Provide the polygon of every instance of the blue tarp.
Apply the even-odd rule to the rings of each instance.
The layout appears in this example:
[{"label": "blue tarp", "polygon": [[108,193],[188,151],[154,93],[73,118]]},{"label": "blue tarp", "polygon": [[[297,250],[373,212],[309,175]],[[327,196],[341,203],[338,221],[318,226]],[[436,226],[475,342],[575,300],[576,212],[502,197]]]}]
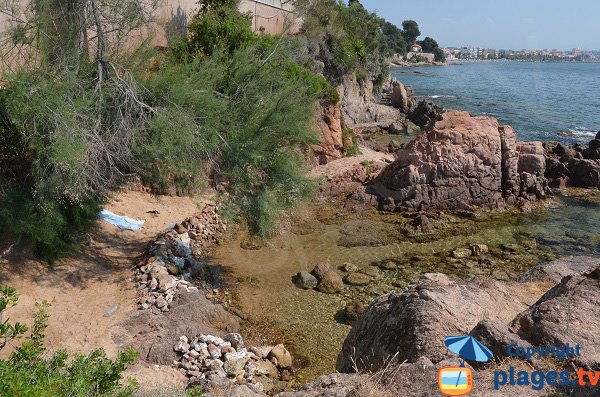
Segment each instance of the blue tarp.
[{"label": "blue tarp", "polygon": [[144,220],[138,220],[123,216],[117,215],[107,210],[103,210],[99,213],[99,217],[109,223],[121,229],[128,230],[138,230],[142,228],[144,224]]}]

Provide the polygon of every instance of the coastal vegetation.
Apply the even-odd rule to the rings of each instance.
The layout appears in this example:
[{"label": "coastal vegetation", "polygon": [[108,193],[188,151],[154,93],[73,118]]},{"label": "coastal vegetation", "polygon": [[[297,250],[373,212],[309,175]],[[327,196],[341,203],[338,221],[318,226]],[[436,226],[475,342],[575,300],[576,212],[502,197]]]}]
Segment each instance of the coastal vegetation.
[{"label": "coastal vegetation", "polygon": [[[150,25],[154,9],[104,3],[90,8],[77,1],[52,0],[28,3],[26,8],[17,10],[11,2],[2,3],[3,10],[19,17],[15,18],[8,33],[11,45],[2,50],[13,61],[4,77],[6,84],[0,92],[0,225],[7,234],[32,241],[41,257],[53,261],[76,247],[76,236],[87,229],[108,194],[134,174],[158,191],[195,192],[209,184],[222,190],[222,201],[257,233],[266,236],[281,212],[310,197],[314,185],[305,175],[305,157],[308,148],[318,140],[312,127],[317,105],[337,103],[340,99],[335,87],[349,74],[359,80],[372,79],[377,87],[388,77],[386,54],[405,50],[420,33],[415,21],[405,21],[403,31],[366,10],[357,0],[345,5],[333,0],[321,2],[299,1],[296,8],[305,16],[301,34],[273,36],[252,31],[250,17],[237,11],[237,0],[219,1],[201,0],[185,31],[171,28],[167,51],[156,51],[144,40],[133,48],[123,40],[133,32]],[[354,142],[348,151],[357,152]]]},{"label": "coastal vegetation", "polygon": [[[115,396],[123,397],[132,396],[136,388],[133,379],[122,383],[122,373],[132,363],[138,354],[130,349],[121,352],[115,360],[108,359],[103,349],[97,349],[86,355],[78,353],[71,356],[63,349],[48,355],[45,345],[45,330],[47,326],[49,303],[41,302],[33,316],[33,325],[28,336],[20,343],[7,359],[0,360],[0,393],[4,396],[22,396],[27,397],[46,396],[50,397],[75,396]],[[6,286],[0,286],[0,351],[9,344],[22,338],[28,330],[22,323],[10,323],[10,319],[3,317],[6,311],[18,303],[18,291]]]}]

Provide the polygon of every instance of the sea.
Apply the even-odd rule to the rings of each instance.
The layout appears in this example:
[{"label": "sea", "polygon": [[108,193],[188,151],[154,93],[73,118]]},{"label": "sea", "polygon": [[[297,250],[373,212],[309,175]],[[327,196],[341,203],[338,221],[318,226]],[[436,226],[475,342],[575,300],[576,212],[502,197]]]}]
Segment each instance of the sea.
[{"label": "sea", "polygon": [[475,62],[453,63],[444,66],[392,68],[391,75],[405,84],[413,87],[417,98],[431,101],[446,108],[464,110],[476,115],[489,115],[498,118],[502,123],[511,125],[517,132],[519,140],[539,140],[544,141],[555,140],[570,144],[581,143],[587,145],[600,129],[600,63],[558,63],[536,62]]}]

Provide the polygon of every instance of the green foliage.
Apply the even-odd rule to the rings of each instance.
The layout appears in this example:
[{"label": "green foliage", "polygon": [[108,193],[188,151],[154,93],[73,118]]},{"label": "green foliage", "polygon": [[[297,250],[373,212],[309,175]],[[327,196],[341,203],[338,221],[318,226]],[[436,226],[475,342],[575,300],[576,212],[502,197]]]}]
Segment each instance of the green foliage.
[{"label": "green foliage", "polygon": [[405,39],[409,46],[413,45],[418,37],[421,35],[417,22],[410,20],[405,20],[402,24],[403,30],[402,32]]},{"label": "green foliage", "polygon": [[258,38],[255,44],[229,52],[229,47],[215,52],[209,59],[197,58],[186,64],[168,66],[150,78],[146,85],[157,104],[157,115],[150,121],[147,135],[138,148],[138,157],[142,163],[148,164],[159,158],[161,171],[154,174],[159,177],[183,181],[188,189],[198,182],[194,177],[201,174],[200,169],[215,182],[226,184],[229,204],[243,213],[255,232],[266,236],[280,212],[293,206],[311,193],[313,185],[306,179],[302,151],[305,146],[316,142],[316,134],[311,129],[316,99],[337,100],[325,80],[315,76],[306,69],[293,62],[290,50],[294,48],[293,39],[282,37],[275,41],[271,38]]},{"label": "green foliage", "polygon": [[298,7],[304,14],[303,30],[309,42],[309,49],[313,57],[323,63],[325,68],[323,73],[332,84],[337,85],[345,75],[360,71],[374,78],[382,73],[381,67],[384,62],[380,54],[380,49],[382,36],[379,18],[365,9],[357,0],[347,5],[330,0],[315,2],[300,2]]},{"label": "green foliage", "polygon": [[52,199],[38,199],[29,192],[18,186],[0,178],[0,228],[5,231],[15,236],[22,236],[35,243],[38,255],[47,261],[51,262],[64,256],[78,246],[73,236],[84,232],[88,229],[100,208],[99,204],[92,198],[79,203],[63,202],[58,202]]},{"label": "green foliage", "polygon": [[188,26],[189,36],[187,40],[178,51],[179,56],[193,56],[200,54],[207,56],[211,56],[215,50],[224,48],[231,54],[237,49],[242,48],[257,39],[251,28],[251,19],[249,15],[240,13],[237,9],[237,1],[230,0],[226,1],[212,1],[204,0],[199,2],[199,11],[193,18]]},{"label": "green foliage", "polygon": [[3,314],[6,310],[16,305],[18,301],[18,295],[15,289],[7,286],[0,285],[0,351],[11,341],[20,337],[27,331],[26,327],[18,322],[14,324],[9,323],[9,319],[4,319]]},{"label": "green foliage", "polygon": [[400,54],[405,55],[408,51],[408,45],[404,37],[402,30],[395,25],[382,18],[379,19],[382,33],[380,52],[385,56],[391,56],[395,54]]},{"label": "green foliage", "polygon": [[353,157],[361,154],[358,142],[358,138],[354,132],[351,128],[343,128],[342,133],[343,144],[344,154],[347,157]]},{"label": "green foliage", "polygon": [[[135,384],[131,379],[126,386],[121,386],[122,374],[127,366],[132,364],[138,354],[130,349],[120,352],[116,360],[108,359],[103,350],[99,349],[92,351],[89,355],[77,354],[70,358],[65,350],[60,350],[47,358],[44,343],[44,332],[47,326],[48,315],[47,311],[48,303],[42,302],[34,314],[34,322],[31,333],[21,345],[17,347],[7,360],[0,360],[0,395],[10,397],[24,397],[103,396],[127,397],[132,396],[135,389]],[[3,287],[2,291],[10,291],[14,297],[14,290]],[[0,310],[2,307],[2,298],[0,298]],[[17,301],[12,298],[13,305]]]},{"label": "green foliage", "polygon": [[435,62],[445,62],[445,55],[443,51],[438,44],[434,39],[430,37],[426,37],[426,38],[418,43],[422,46],[423,52],[432,53],[435,55]]}]

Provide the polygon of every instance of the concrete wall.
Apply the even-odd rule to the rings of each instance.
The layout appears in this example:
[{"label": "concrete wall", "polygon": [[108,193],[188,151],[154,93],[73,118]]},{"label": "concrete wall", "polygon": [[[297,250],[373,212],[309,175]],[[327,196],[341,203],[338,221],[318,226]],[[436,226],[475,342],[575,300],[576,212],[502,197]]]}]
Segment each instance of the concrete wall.
[{"label": "concrete wall", "polygon": [[420,58],[427,62],[433,63],[435,59],[435,55],[432,53],[427,53],[419,52],[421,53],[413,52],[409,52],[406,56],[407,60],[410,60],[414,58]]},{"label": "concrete wall", "polygon": [[276,34],[283,33],[287,29],[287,33],[293,34],[298,32],[302,23],[293,12],[291,7],[281,0],[241,0],[239,6],[240,12],[249,12],[252,16],[253,29],[256,31],[263,29],[270,34]]}]

